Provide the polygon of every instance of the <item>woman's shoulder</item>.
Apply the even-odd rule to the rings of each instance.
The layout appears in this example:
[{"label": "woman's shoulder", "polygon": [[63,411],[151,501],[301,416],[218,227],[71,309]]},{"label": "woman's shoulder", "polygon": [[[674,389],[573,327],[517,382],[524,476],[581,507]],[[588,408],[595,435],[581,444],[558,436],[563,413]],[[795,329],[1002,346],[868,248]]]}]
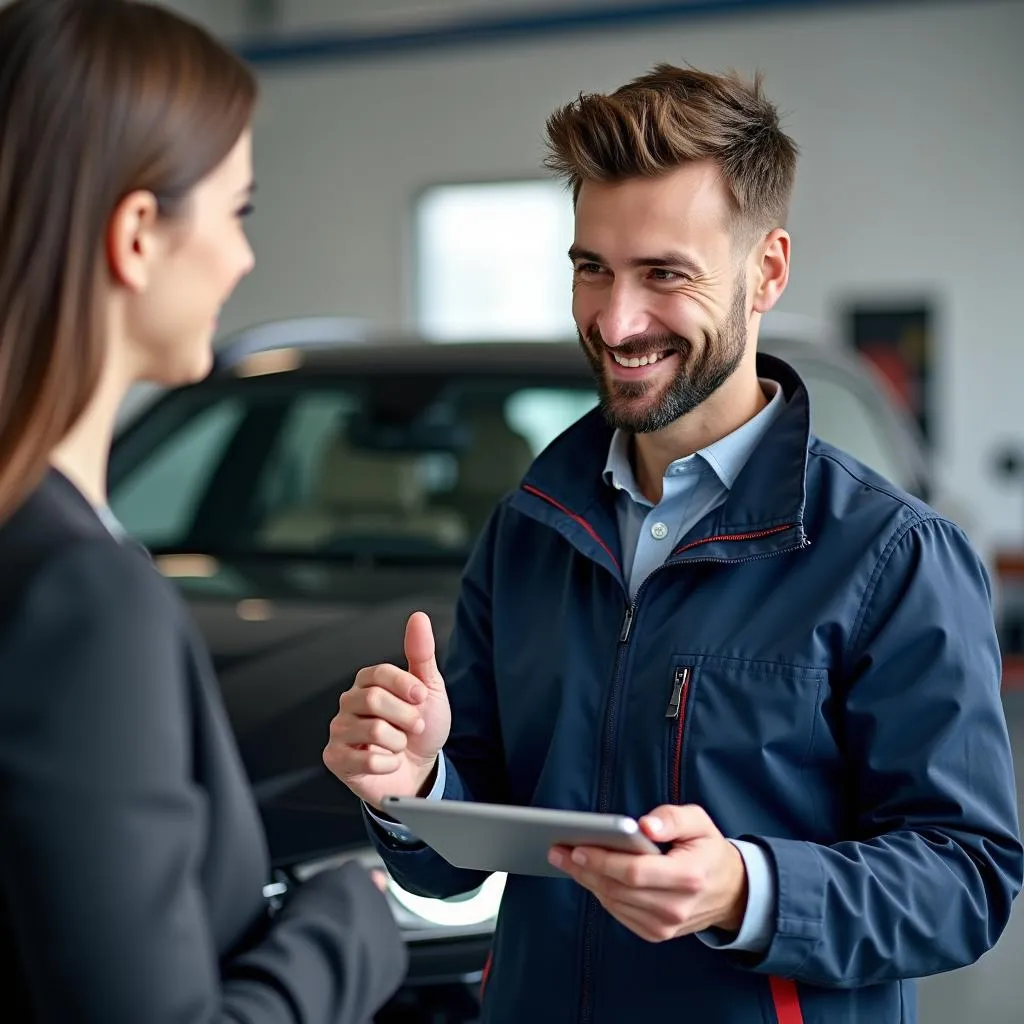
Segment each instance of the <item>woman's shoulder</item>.
[{"label": "woman's shoulder", "polygon": [[164,604],[169,599],[164,582],[144,553],[133,544],[126,544],[113,537],[86,501],[66,479],[53,471],[0,528],[0,564],[5,568],[0,580],[0,624],[10,619],[33,593],[43,592],[41,598],[101,602],[91,613],[100,616],[151,607],[154,602]]}]

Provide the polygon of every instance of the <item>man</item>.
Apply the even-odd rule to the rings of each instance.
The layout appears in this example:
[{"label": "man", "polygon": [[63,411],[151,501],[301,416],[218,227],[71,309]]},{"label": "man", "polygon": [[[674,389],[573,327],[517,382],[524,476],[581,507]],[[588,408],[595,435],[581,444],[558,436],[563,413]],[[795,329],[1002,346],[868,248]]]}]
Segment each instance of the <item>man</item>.
[{"label": "man", "polygon": [[550,446],[496,510],[466,569],[444,679],[436,666],[429,621],[413,615],[406,634],[408,670],[386,665],[362,669],[333,723],[324,761],[368,805],[370,831],[395,879],[414,891],[442,898],[477,887],[481,875],[454,868],[379,811],[384,795],[416,795],[631,814],[670,853],[648,856],[590,850],[552,850],[565,879],[509,877],[483,1009],[486,1022],[687,1020],[729,1022],[903,1022],[916,1020],[913,978],[969,964],[995,944],[1021,884],[1022,860],[1008,738],[999,696],[1000,666],[986,573],[960,529],[849,457],[810,435],[807,391],[791,367],[755,352],[759,324],[788,284],[791,240],[784,227],[797,156],[760,84],[664,66],[611,94],[582,96],[549,119],[550,165],[571,184],[575,202],[573,312],[603,402]]}]

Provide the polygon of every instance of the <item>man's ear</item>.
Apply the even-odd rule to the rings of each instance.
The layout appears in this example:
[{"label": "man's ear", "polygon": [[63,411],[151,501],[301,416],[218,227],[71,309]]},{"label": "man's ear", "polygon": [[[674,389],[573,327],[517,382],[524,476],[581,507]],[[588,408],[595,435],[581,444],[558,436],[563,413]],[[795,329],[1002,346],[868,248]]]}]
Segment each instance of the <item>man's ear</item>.
[{"label": "man's ear", "polygon": [[788,282],[790,259],[790,236],[784,228],[776,228],[766,236],[757,248],[760,258],[755,273],[752,291],[752,310],[762,314],[771,310],[782,294]]},{"label": "man's ear", "polygon": [[152,265],[159,252],[160,242],[158,231],[159,212],[156,197],[149,191],[135,191],[127,196],[119,203],[109,221],[106,238],[107,259],[110,273],[117,283],[136,292],[144,290],[148,283]]}]

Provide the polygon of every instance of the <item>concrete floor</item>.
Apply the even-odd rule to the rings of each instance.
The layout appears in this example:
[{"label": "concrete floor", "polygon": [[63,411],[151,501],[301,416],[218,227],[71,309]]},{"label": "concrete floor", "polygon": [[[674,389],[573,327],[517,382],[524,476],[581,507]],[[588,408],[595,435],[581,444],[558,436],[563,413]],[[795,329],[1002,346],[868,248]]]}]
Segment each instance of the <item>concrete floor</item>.
[{"label": "concrete floor", "polygon": [[[1017,901],[1008,927],[994,949],[972,967],[923,980],[920,984],[920,1024],[1022,1024],[1024,1020],[1024,895]],[[1018,792],[1018,805],[1024,814],[1024,693],[1009,694],[1005,702],[1013,744]]]}]

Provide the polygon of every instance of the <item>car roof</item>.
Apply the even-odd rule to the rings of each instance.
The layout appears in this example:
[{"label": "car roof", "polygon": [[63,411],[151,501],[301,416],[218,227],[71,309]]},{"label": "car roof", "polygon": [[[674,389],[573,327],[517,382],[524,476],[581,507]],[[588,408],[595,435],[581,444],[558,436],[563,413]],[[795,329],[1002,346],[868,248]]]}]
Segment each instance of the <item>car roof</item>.
[{"label": "car roof", "polygon": [[565,375],[587,374],[587,364],[577,344],[562,342],[545,343],[508,341],[438,344],[416,339],[374,339],[372,344],[328,344],[312,346],[286,346],[245,356],[236,362],[229,357],[218,360],[218,368],[229,375],[245,376],[289,370],[301,373],[326,374],[399,370],[411,374],[438,374],[480,371],[499,374],[522,372]]},{"label": "car roof", "polygon": [[[248,329],[225,341],[216,352],[215,374],[226,376],[254,376],[288,371],[314,375],[395,371],[412,374],[463,374],[467,373],[590,376],[589,365],[575,340],[503,340],[440,342],[410,335],[361,333],[351,327],[353,322],[339,318],[336,327],[331,318],[298,318]],[[785,358],[814,359],[863,376],[864,368],[841,349],[811,341],[805,331],[789,333],[786,329],[764,332],[758,344],[761,350]]]}]

